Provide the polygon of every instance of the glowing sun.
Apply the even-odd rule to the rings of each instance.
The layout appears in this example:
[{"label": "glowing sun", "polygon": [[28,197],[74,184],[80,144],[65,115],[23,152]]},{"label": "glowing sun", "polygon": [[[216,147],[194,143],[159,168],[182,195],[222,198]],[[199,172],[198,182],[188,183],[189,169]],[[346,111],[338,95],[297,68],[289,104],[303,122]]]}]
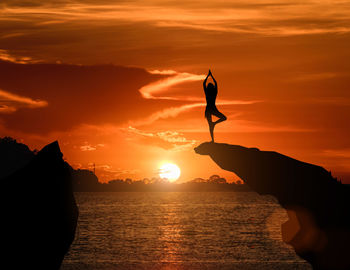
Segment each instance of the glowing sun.
[{"label": "glowing sun", "polygon": [[180,168],[175,164],[171,163],[164,163],[159,169],[159,175],[161,178],[165,178],[170,181],[172,182],[177,180],[180,176],[181,172]]}]

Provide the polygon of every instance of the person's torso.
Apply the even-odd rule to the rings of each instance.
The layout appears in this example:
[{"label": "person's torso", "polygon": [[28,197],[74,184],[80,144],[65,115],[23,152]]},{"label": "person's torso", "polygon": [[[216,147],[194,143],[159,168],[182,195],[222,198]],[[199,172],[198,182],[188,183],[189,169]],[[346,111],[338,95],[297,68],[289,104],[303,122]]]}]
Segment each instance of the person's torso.
[{"label": "person's torso", "polygon": [[217,88],[209,88],[211,89],[206,88],[205,91],[207,106],[215,106],[216,99],[217,95]]}]

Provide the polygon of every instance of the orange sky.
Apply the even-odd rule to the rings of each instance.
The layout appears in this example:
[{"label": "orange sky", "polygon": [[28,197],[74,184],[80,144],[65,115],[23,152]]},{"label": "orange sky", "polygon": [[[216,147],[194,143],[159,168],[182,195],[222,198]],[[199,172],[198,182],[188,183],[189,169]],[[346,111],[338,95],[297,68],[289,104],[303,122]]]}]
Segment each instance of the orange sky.
[{"label": "orange sky", "polygon": [[321,165],[350,184],[350,128],[348,122],[350,114],[350,1],[295,1],[290,0],[248,1],[139,1],[75,0],[48,1],[34,0],[6,0],[0,2],[0,136],[10,135],[37,149],[58,138],[65,157],[73,166],[87,168],[94,162],[100,180],[130,177],[134,179],[155,177],[161,161],[172,161],[182,169],[181,181],[218,174],[232,181],[235,176],[218,168],[208,157],[197,156],[192,147],[210,138],[204,112],[202,81],[209,67],[218,81],[218,107],[229,119],[216,127],[216,141],[277,151],[301,160]]}]

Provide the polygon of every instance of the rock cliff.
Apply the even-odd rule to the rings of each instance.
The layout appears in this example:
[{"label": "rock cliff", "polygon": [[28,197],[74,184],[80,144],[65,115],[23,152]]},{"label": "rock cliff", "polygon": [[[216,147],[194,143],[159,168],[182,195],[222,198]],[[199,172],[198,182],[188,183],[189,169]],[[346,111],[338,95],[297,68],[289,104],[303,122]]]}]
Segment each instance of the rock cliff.
[{"label": "rock cliff", "polygon": [[350,269],[349,247],[350,239],[350,189],[348,185],[343,185],[332,177],[331,173],[319,166],[299,161],[276,152],[262,151],[256,148],[248,148],[236,145],[213,143],[204,143],[195,148],[195,152],[202,155],[207,155],[223,169],[234,172],[238,176],[255,191],[261,194],[269,194],[275,196],[280,204],[287,210],[289,220],[282,225],[282,237],[285,242],[292,245],[298,255],[306,260],[316,269],[328,270]]},{"label": "rock cliff", "polygon": [[1,180],[2,188],[1,196],[3,233],[2,242],[2,269],[59,269],[62,261],[74,238],[78,215],[78,210],[72,190],[71,175],[70,167],[63,159],[58,143],[54,142],[46,146],[39,152],[22,168]]}]

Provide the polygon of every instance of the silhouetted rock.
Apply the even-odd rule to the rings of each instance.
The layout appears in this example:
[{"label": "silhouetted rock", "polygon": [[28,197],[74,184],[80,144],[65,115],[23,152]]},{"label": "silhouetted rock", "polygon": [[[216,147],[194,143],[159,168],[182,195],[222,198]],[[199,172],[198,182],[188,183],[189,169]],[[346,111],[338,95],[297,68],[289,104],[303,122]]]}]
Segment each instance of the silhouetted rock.
[{"label": "silhouetted rock", "polygon": [[312,264],[314,269],[350,269],[350,190],[348,185],[343,185],[331,176],[330,172],[321,167],[296,160],[276,152],[262,151],[255,148],[246,148],[241,146],[215,143],[203,143],[195,149],[196,153],[203,155],[209,155],[221,168],[235,173],[255,191],[261,194],[269,194],[275,196],[279,202],[287,211],[289,219],[286,223],[282,224],[282,236],[284,241],[293,246],[297,254]]},{"label": "silhouetted rock", "polygon": [[1,243],[3,248],[1,264],[3,269],[38,269],[59,269],[62,261],[74,238],[78,215],[78,211],[72,190],[71,173],[68,164],[62,158],[58,143],[54,142],[46,146],[32,158],[30,162],[21,169],[1,180],[2,185],[1,204],[3,209],[2,213],[3,235]]},{"label": "silhouetted rock", "polygon": [[0,179],[7,176],[26,165],[34,156],[34,154],[25,144],[19,143],[14,139],[10,137],[4,137],[0,139]]}]

